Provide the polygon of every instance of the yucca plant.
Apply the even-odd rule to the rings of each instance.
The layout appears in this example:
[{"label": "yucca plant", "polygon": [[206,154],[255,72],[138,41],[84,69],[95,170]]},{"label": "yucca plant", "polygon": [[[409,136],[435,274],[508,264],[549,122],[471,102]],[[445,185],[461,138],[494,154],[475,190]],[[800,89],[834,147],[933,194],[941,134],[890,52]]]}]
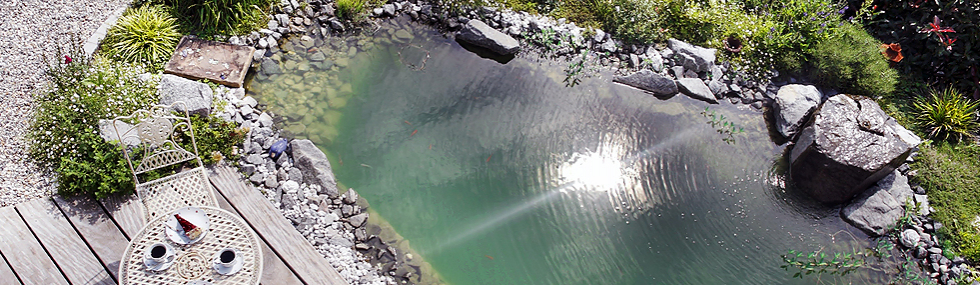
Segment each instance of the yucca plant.
[{"label": "yucca plant", "polygon": [[155,69],[161,67],[169,58],[173,52],[180,37],[175,19],[158,6],[144,6],[128,11],[108,32],[103,48],[109,56],[132,63],[143,64]]},{"label": "yucca plant", "polygon": [[337,0],[336,5],[336,13],[338,17],[347,20],[355,20],[357,16],[363,12],[365,8],[366,0]]},{"label": "yucca plant", "polygon": [[964,137],[973,138],[973,131],[977,130],[979,126],[976,115],[979,102],[972,102],[964,97],[953,88],[948,88],[941,91],[933,90],[928,98],[919,98],[912,102],[917,112],[916,119],[920,126],[924,127],[928,133],[929,138],[950,141],[959,141]]}]

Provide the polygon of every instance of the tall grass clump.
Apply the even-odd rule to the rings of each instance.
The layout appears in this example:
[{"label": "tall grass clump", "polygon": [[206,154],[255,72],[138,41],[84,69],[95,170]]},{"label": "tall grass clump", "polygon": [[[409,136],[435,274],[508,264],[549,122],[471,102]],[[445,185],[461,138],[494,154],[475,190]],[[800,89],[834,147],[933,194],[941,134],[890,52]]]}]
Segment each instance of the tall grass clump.
[{"label": "tall grass clump", "polygon": [[270,10],[273,4],[279,1],[269,0],[152,0],[171,8],[171,14],[175,15],[184,27],[205,36],[219,34],[241,34],[246,33],[263,25],[267,19],[264,13]]},{"label": "tall grass clump", "polygon": [[365,9],[366,0],[337,0],[336,5],[336,10],[335,12],[338,17],[345,20],[352,21],[357,19],[357,17],[363,13]]},{"label": "tall grass clump", "polygon": [[28,153],[41,166],[51,168],[57,176],[59,192],[63,194],[87,193],[102,197],[112,193],[127,193],[133,190],[132,178],[121,152],[116,146],[105,142],[99,135],[99,121],[130,113],[157,101],[155,80],[143,81],[138,78],[144,71],[142,66],[99,58],[87,59],[77,46],[67,53],[71,59],[49,65],[46,74],[51,84],[48,91],[35,96],[37,105],[32,117],[27,136],[31,142]]},{"label": "tall grass clump", "polygon": [[162,7],[146,5],[138,8],[129,10],[107,33],[106,39],[103,43],[103,51],[111,56],[130,63],[143,64],[153,68],[159,68],[164,64],[175,49],[180,36],[177,27],[176,20],[165,12]]},{"label": "tall grass clump", "polygon": [[940,91],[932,90],[929,97],[917,99],[912,103],[917,112],[915,119],[918,125],[924,128],[929,138],[933,139],[956,142],[965,138],[974,138],[973,132],[980,128],[976,114],[979,102],[971,102],[951,87]]}]

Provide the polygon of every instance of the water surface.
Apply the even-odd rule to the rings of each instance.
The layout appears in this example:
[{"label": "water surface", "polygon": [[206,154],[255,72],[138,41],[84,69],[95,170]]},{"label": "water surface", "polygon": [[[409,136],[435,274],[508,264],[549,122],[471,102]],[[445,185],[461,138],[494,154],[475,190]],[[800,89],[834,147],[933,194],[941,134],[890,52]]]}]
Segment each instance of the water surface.
[{"label": "water surface", "polygon": [[[778,166],[783,148],[770,141],[762,112],[728,104],[710,105],[681,96],[662,101],[637,90],[608,82],[609,75],[584,79],[579,86],[565,87],[564,63],[518,58],[505,64],[479,57],[433,31],[387,23],[354,51],[338,39],[326,39],[320,48],[335,64],[330,68],[303,66],[311,48],[294,48],[295,62],[285,64],[287,74],[269,78],[260,75],[249,87],[264,104],[290,119],[283,127],[301,137],[310,138],[327,151],[339,181],[357,190],[449,284],[812,284],[816,279],[792,279],[780,256],[790,250],[850,251],[867,245],[862,234],[842,222],[832,209],[822,208],[786,189]],[[701,113],[706,107],[746,130],[728,144]],[[857,272],[839,282],[876,283],[879,276]],[[394,34],[404,28],[412,38]]]}]

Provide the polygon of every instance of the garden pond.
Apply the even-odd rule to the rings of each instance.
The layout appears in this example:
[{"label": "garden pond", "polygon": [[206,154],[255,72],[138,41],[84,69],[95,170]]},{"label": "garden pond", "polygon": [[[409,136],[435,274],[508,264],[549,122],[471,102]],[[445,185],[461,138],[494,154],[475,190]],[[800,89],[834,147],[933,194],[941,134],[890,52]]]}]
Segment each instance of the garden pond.
[{"label": "garden pond", "polygon": [[[796,270],[783,270],[783,255],[789,251],[862,252],[872,244],[863,233],[840,220],[835,209],[822,207],[786,186],[782,146],[772,143],[763,113],[742,105],[711,105],[679,95],[663,101],[635,89],[610,83],[611,74],[602,71],[572,87],[565,86],[566,63],[526,56],[503,63],[476,55],[436,30],[406,21],[390,21],[368,29],[366,36],[345,38],[296,37],[283,40],[283,51],[271,56],[281,62],[281,73],[253,75],[248,84],[249,93],[281,118],[279,125],[294,138],[309,138],[328,154],[339,183],[357,190],[415,252],[419,253],[447,284],[813,284],[818,277],[792,278]],[[873,270],[859,270],[843,277],[823,275],[824,282],[882,284],[889,275]],[[709,121],[711,112],[744,129],[729,141]]]}]

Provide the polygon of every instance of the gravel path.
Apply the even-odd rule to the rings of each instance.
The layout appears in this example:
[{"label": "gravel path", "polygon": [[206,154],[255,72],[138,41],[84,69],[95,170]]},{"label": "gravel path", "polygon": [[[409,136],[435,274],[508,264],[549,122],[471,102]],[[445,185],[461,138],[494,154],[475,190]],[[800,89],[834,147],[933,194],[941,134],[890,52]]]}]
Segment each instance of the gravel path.
[{"label": "gravel path", "polygon": [[0,69],[0,207],[6,206],[48,195],[55,190],[51,173],[39,168],[27,158],[27,143],[23,136],[28,125],[30,109],[33,104],[32,94],[43,90],[45,83],[43,58],[53,56],[59,45],[66,46],[70,40],[83,41],[103,23],[114,10],[127,5],[131,1],[125,0],[1,0],[0,5]]}]

